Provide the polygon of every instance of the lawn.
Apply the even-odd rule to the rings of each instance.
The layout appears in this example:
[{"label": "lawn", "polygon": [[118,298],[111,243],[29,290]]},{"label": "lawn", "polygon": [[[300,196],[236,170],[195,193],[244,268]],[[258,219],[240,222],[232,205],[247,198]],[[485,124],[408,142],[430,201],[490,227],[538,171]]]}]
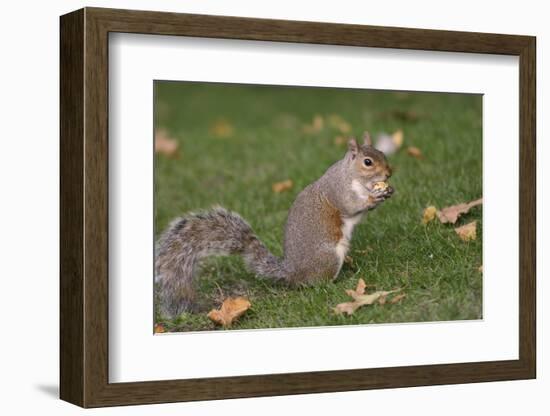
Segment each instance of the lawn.
[{"label": "lawn", "polygon": [[[174,217],[219,204],[242,215],[274,254],[282,255],[283,230],[288,209],[301,189],[321,176],[328,167],[344,155],[346,147],[337,137],[370,131],[372,135],[403,129],[405,139],[403,149],[389,158],[395,174],[389,181],[397,193],[379,208],[369,213],[355,230],[350,253],[353,263],[345,264],[337,280],[306,288],[292,289],[256,277],[245,270],[242,260],[236,257],[209,258],[198,274],[199,295],[210,307],[218,307],[225,297],[240,295],[248,297],[253,306],[231,329],[238,329],[480,319],[482,312],[482,275],[478,269],[482,262],[482,209],[478,207],[459,220],[458,225],[478,220],[477,240],[465,243],[458,238],[452,226],[433,221],[427,225],[420,223],[424,208],[432,204],[439,208],[480,198],[482,194],[482,104],[480,95],[422,93],[313,88],[265,87],[220,84],[157,82],[155,88],[155,124],[179,142],[179,158],[155,155],[155,233],[157,237]],[[335,315],[332,310],[336,304],[350,300],[344,289],[355,288],[358,278],[363,278],[371,290],[385,290],[401,287],[406,296],[400,303],[361,307],[351,316]],[[204,313],[186,313],[172,321],[159,321],[167,331],[192,331],[217,329]],[[344,135],[327,121],[336,114],[350,124],[351,132]],[[294,183],[289,191],[274,194],[271,184],[289,179]],[[425,157],[418,159],[407,154],[406,146],[417,146]]]}]

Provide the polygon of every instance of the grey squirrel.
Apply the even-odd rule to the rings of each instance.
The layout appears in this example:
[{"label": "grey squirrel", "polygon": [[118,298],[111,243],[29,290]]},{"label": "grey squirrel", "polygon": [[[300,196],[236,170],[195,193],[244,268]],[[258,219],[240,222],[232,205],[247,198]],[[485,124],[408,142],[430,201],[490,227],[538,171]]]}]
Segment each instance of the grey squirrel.
[{"label": "grey squirrel", "polygon": [[155,268],[156,293],[160,315],[171,319],[186,311],[193,311],[197,305],[194,284],[196,270],[200,260],[208,256],[219,255],[241,255],[247,269],[259,276],[294,285],[309,284],[324,279],[334,279],[339,273],[350,245],[353,229],[360,221],[365,212],[374,208],[393,194],[394,189],[385,182],[391,175],[392,171],[383,153],[373,147],[367,132],[361,145],[351,138],[345,156],[334,164],[317,180],[301,191],[289,211],[285,229],[283,258],[275,257],[257,237],[248,223],[237,214],[220,207],[201,213],[194,213],[175,219],[159,238],[156,249]]}]

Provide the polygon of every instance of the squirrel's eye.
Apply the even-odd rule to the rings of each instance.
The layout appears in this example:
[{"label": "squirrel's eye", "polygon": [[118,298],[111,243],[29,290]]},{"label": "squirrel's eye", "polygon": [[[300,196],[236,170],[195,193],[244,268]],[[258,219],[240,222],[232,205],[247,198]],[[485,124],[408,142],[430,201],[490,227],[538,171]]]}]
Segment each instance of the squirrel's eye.
[{"label": "squirrel's eye", "polygon": [[364,159],[364,164],[367,166],[371,166],[373,162],[372,159],[368,158]]}]

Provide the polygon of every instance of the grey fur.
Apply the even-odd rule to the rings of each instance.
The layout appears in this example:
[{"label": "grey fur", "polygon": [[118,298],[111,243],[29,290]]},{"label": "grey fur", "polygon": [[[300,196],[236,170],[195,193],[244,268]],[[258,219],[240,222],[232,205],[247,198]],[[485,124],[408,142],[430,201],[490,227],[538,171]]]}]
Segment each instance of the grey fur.
[{"label": "grey fur", "polygon": [[[157,242],[155,265],[157,294],[161,316],[174,317],[185,311],[194,309],[195,301],[194,280],[197,267],[201,259],[213,255],[241,255],[248,269],[257,275],[292,284],[309,284],[321,279],[335,278],[342,263],[334,248],[341,239],[341,226],[347,219],[354,218],[377,206],[394,193],[391,187],[381,191],[370,191],[368,200],[359,198],[352,189],[352,182],[357,181],[368,190],[369,183],[386,180],[392,173],[383,154],[367,144],[360,146],[352,139],[345,157],[330,167],[320,179],[305,188],[297,197],[289,212],[285,229],[284,258],[275,257],[257,237],[248,223],[237,214],[220,207],[201,213],[193,213],[174,220]],[[365,167],[364,158],[370,158],[373,162],[372,167]]]}]

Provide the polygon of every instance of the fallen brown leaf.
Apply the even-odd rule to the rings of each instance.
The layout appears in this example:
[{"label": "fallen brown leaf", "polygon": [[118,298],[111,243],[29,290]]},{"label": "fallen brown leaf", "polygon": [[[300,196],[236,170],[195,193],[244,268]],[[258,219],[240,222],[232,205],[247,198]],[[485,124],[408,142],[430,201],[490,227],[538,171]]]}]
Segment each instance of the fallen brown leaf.
[{"label": "fallen brown leaf", "polygon": [[210,133],[215,136],[221,138],[228,138],[234,135],[234,128],[232,124],[227,120],[223,118],[219,118],[210,127]]},{"label": "fallen brown leaf", "polygon": [[434,206],[429,206],[424,210],[423,214],[422,223],[425,225],[430,222],[435,218],[437,211],[436,207]]},{"label": "fallen brown leaf", "polygon": [[347,292],[350,296],[354,297],[355,295],[360,296],[358,295],[363,295],[367,286],[365,282],[361,277],[358,281],[356,288],[353,292],[353,295],[348,293],[346,290],[346,294]]},{"label": "fallen brown leaf", "polygon": [[392,134],[392,139],[394,143],[397,147],[398,149],[402,146],[404,139],[404,135],[403,130],[399,129]]},{"label": "fallen brown leaf", "polygon": [[483,265],[480,265],[478,269],[479,274],[480,273],[483,273]]},{"label": "fallen brown leaf", "polygon": [[346,137],[339,135],[334,138],[334,144],[338,146],[340,146],[346,144],[348,140],[347,139]]},{"label": "fallen brown leaf", "polygon": [[154,327],[154,333],[162,333],[166,332],[164,326],[161,324],[156,323]]},{"label": "fallen brown leaf", "polygon": [[340,131],[341,133],[346,134],[350,132],[351,130],[351,125],[345,120],[340,116],[335,114],[331,114],[328,118],[328,123],[331,127]]},{"label": "fallen brown leaf", "polygon": [[238,297],[236,298],[228,298],[224,300],[222,304],[220,309],[214,309],[209,312],[207,316],[215,323],[223,326],[224,327],[230,327],[234,321],[235,321],[247,311],[251,307],[251,303],[247,299],[243,297]]},{"label": "fallen brown leaf", "polygon": [[324,120],[322,116],[320,115],[315,115],[312,120],[311,124],[308,124],[303,127],[304,132],[309,134],[313,133],[317,133],[324,129]]},{"label": "fallen brown leaf", "polygon": [[278,182],[273,184],[272,187],[273,192],[277,193],[281,193],[288,190],[292,189],[293,185],[293,181],[289,179],[284,181]]},{"label": "fallen brown leaf", "polygon": [[469,223],[460,227],[455,228],[455,231],[462,240],[467,242],[468,241],[475,240],[476,238],[476,227],[477,221],[473,221]]},{"label": "fallen brown leaf", "polygon": [[338,304],[334,309],[335,313],[340,314],[345,313],[349,315],[353,314],[359,307],[366,305],[370,305],[378,301],[381,297],[385,297],[390,294],[396,291],[378,291],[373,293],[357,296],[353,302],[349,302]]},{"label": "fallen brown leaf", "polygon": [[460,215],[468,213],[470,209],[474,207],[482,204],[482,198],[473,201],[468,203],[463,203],[447,207],[444,208],[437,212],[437,215],[441,223],[450,223],[454,224],[458,219]]},{"label": "fallen brown leaf", "polygon": [[168,133],[166,129],[161,128],[155,131],[155,152],[161,154],[168,157],[175,158],[179,157],[179,144],[177,140],[171,137]]},{"label": "fallen brown leaf", "polygon": [[418,159],[423,159],[424,157],[421,151],[418,147],[410,146],[407,149],[407,154]]},{"label": "fallen brown leaf", "polygon": [[366,285],[363,279],[359,279],[355,290],[350,289],[345,292],[354,299],[352,302],[339,303],[337,306],[333,308],[334,312],[338,314],[344,314],[351,315],[360,307],[366,305],[370,305],[377,302],[382,304],[386,302],[386,297],[390,294],[400,291],[401,288],[389,291],[377,291],[370,294],[365,294]]},{"label": "fallen brown leaf", "polygon": [[406,294],[399,294],[392,298],[390,302],[391,304],[395,304],[399,302],[406,297]]}]

